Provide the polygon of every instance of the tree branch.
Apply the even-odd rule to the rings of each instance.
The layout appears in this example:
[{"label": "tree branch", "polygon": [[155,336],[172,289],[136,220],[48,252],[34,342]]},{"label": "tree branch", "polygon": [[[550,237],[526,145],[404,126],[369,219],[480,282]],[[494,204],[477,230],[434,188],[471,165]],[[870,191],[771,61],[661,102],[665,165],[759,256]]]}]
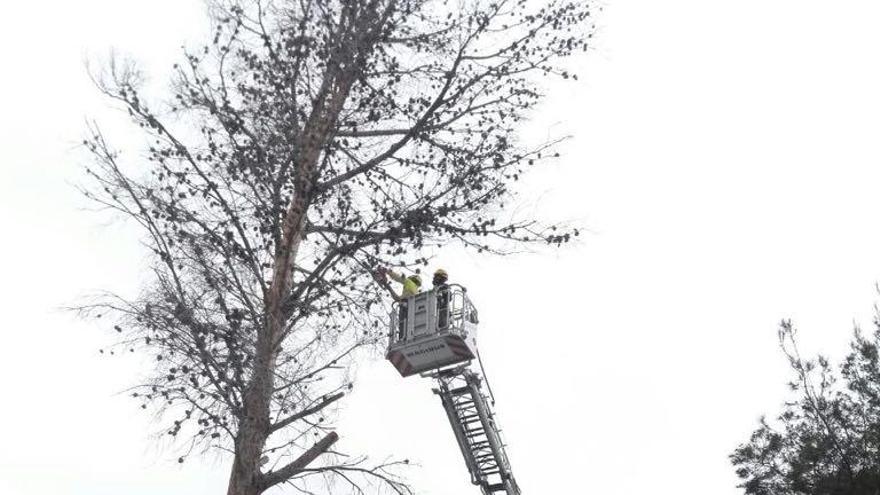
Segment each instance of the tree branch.
[{"label": "tree branch", "polygon": [[302,471],[318,457],[329,450],[330,448],[339,438],[337,432],[330,432],[313,446],[307,450],[295,460],[276,471],[271,471],[263,475],[262,484],[263,491],[277,484],[284,482]]},{"label": "tree branch", "polygon": [[340,399],[345,395],[344,392],[339,392],[325,398],[317,405],[310,407],[288,417],[283,420],[277,422],[269,427],[269,435],[289,425],[298,420],[310,415],[318,412]]}]

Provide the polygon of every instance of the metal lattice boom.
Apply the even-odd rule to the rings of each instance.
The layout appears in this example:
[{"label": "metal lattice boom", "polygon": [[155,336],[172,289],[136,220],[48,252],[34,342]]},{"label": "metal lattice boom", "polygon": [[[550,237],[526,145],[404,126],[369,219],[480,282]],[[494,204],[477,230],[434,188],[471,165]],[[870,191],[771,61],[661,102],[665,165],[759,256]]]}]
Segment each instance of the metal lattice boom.
[{"label": "metal lattice boom", "polygon": [[471,476],[472,483],[480,486],[484,495],[502,493],[508,495],[520,495],[520,491],[513,476],[501,436],[488,400],[481,390],[481,383],[485,379],[464,365],[459,367],[438,371],[429,375],[436,379],[439,387],[433,390],[440,397]]}]

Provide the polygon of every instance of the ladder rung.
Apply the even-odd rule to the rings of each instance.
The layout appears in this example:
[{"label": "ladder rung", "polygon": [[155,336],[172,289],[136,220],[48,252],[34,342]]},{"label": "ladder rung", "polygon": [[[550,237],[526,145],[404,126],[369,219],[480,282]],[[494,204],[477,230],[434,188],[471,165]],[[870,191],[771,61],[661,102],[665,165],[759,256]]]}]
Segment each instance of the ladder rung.
[{"label": "ladder rung", "polygon": [[479,376],[462,368],[456,368],[455,372],[447,375],[439,374],[438,383],[441,397],[453,427],[461,443],[462,450],[471,473],[471,482],[481,485],[484,495],[513,495],[520,495],[512,476],[500,437],[500,431],[494,420],[495,417],[491,402],[479,387],[480,381]]},{"label": "ladder rung", "polygon": [[461,387],[449,390],[450,394],[455,396],[462,395],[466,393],[470,390],[468,387]]}]

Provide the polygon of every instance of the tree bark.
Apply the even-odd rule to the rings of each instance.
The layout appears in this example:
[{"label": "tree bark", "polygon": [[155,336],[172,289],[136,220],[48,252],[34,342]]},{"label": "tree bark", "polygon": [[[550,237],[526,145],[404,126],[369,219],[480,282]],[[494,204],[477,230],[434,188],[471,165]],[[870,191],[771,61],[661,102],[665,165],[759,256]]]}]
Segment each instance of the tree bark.
[{"label": "tree bark", "polygon": [[330,118],[319,119],[314,131],[308,133],[297,168],[297,195],[287,211],[282,224],[282,244],[276,253],[274,261],[273,279],[265,300],[267,322],[257,336],[256,351],[253,374],[244,396],[239,432],[235,446],[235,457],[227,495],[257,495],[265,489],[264,478],[259,469],[259,463],[266,440],[271,432],[270,409],[278,347],[284,332],[283,304],[285,295],[290,292],[293,268],[304,234],[313,182],[313,175],[320,153],[321,146],[330,127],[329,121],[334,121],[342,104],[338,104]]},{"label": "tree bark", "polygon": [[[271,331],[263,331],[258,337],[257,346],[257,354],[252,378],[245,393],[241,422],[235,446],[235,456],[227,495],[257,495],[262,492],[259,462],[265,442],[269,434],[270,420],[270,403],[273,385],[272,377],[275,365],[275,356],[272,350]],[[270,317],[266,330],[276,326],[278,322],[271,322],[274,318]]]},{"label": "tree bark", "polygon": [[[257,495],[273,484],[280,483],[277,472],[270,479],[260,472],[259,461],[267,438],[272,433],[270,416],[271,398],[274,391],[274,375],[278,347],[284,335],[283,302],[291,290],[293,269],[305,232],[309,209],[315,189],[316,173],[322,149],[335,125],[355,79],[353,64],[360,54],[348,53],[346,63],[328,64],[321,92],[298,140],[299,155],[295,165],[296,174],[293,180],[295,196],[284,215],[281,227],[281,244],[276,251],[273,262],[273,279],[265,298],[266,324],[258,336],[253,375],[245,393],[238,435],[235,446],[235,457],[227,495]],[[302,469],[330,447],[338,439],[333,432],[293,462]]]}]

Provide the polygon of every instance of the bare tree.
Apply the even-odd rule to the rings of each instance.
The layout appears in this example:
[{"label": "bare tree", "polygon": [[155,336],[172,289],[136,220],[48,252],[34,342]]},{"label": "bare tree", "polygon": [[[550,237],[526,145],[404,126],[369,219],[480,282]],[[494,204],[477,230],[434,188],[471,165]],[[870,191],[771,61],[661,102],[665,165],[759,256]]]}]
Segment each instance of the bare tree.
[{"label": "bare tree", "polygon": [[437,247],[456,240],[481,252],[504,252],[521,243],[562,244],[578,233],[509,215],[503,206],[512,199],[511,185],[530,166],[554,155],[553,141],[529,147],[518,145],[515,130],[541,97],[539,79],[548,75],[571,76],[557,64],[562,58],[586,49],[591,30],[589,6],[580,1],[470,0],[229,0],[212,3],[213,41],[176,64],[171,100],[158,105],[145,101],[139,73],[133,66],[112,62],[97,80],[104,93],[122,103],[146,139],[144,154],[126,161],[94,124],[84,144],[94,157],[86,196],[138,222],[156,262],[137,299],[109,296],[81,309],[90,316],[108,315],[121,335],[119,346],[154,356],[151,380],[136,387],[131,394],[168,421],[167,433],[188,445],[187,453],[219,447],[233,455],[228,495],[254,495],[285,482],[309,494],[322,482],[346,485],[359,494],[366,485],[403,493],[410,490],[394,472],[395,461],[374,466],[332,450],[338,438],[329,413],[352,385],[349,370],[359,351],[376,345],[383,337],[390,295],[374,274],[379,265],[418,269]]}]

